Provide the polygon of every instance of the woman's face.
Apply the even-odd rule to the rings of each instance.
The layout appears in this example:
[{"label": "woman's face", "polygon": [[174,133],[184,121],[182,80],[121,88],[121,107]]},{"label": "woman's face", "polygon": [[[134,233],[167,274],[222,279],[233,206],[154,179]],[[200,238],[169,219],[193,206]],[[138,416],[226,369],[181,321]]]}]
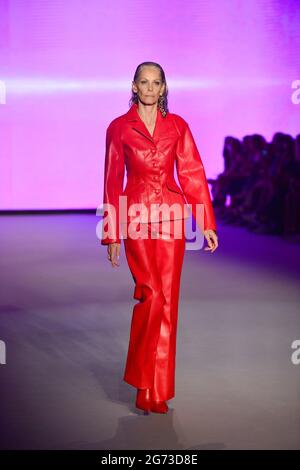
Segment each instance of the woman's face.
[{"label": "woman's face", "polygon": [[160,71],[157,67],[148,66],[144,66],[141,70],[138,78],[136,82],[132,82],[132,88],[134,92],[138,93],[139,98],[142,103],[150,105],[157,104],[159,97],[164,91],[164,85],[161,80]]}]

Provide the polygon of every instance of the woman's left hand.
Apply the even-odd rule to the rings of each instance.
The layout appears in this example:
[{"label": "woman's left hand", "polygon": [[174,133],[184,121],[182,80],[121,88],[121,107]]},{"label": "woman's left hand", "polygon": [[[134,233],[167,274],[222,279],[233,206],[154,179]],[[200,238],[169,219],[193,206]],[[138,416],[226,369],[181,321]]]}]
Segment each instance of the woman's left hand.
[{"label": "woman's left hand", "polygon": [[205,247],[204,250],[206,251],[210,250],[212,254],[217,248],[218,246],[218,238],[216,232],[213,230],[209,229],[204,231],[204,235],[207,241],[208,245],[208,247]]}]

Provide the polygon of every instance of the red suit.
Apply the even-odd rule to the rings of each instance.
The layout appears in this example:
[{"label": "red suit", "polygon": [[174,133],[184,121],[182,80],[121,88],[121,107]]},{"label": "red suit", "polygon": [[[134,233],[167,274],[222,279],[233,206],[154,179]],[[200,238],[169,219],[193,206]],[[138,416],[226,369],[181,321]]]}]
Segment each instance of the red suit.
[{"label": "red suit", "polygon": [[[204,210],[202,222],[196,221],[202,231],[209,229],[216,230],[216,223],[205,173],[201,158],[188,124],[183,118],[176,114],[168,112],[164,118],[158,107],[156,123],[152,137],[137,111],[137,104],[133,104],[128,112],[114,119],[107,128],[103,203],[112,205],[115,212],[105,211],[107,225],[103,224],[102,245],[115,242],[121,243],[121,233],[125,234],[124,242],[126,258],[135,284],[134,298],[138,300],[133,309],[127,358],[123,380],[137,388],[152,388],[154,399],[162,401],[175,397],[175,372],[176,338],[181,272],[185,249],[184,219],[190,216],[186,202],[190,205],[194,217],[196,218],[196,205],[201,203]],[[124,222],[128,224],[134,220],[138,221],[136,227],[143,227],[148,237],[132,237],[123,231]],[[140,214],[138,218],[126,210],[133,204],[139,204]],[[159,206],[164,203],[169,206],[175,204],[177,210],[159,212]],[[174,178],[174,163],[176,167],[180,188]],[[111,227],[109,237],[105,236],[104,230],[107,226]],[[127,184],[123,191],[125,167],[127,174]],[[182,236],[174,235],[178,229],[182,231]],[[124,198],[128,205],[124,208]]]}]

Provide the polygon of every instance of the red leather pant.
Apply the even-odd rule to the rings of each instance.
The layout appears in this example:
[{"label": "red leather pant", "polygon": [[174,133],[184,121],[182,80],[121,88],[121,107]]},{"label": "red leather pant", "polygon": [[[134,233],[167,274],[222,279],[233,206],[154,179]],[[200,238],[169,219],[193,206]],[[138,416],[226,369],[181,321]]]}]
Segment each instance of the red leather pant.
[{"label": "red leather pant", "polygon": [[[134,298],[140,300],[133,309],[127,358],[123,380],[137,388],[152,388],[154,400],[169,400],[175,396],[175,364],[178,309],[181,273],[185,250],[184,219],[180,219],[173,221],[160,221],[155,224],[145,223],[140,224],[148,234],[148,238],[124,238],[125,253],[131,273],[135,282]],[[156,238],[151,237],[151,233],[156,234]]]}]

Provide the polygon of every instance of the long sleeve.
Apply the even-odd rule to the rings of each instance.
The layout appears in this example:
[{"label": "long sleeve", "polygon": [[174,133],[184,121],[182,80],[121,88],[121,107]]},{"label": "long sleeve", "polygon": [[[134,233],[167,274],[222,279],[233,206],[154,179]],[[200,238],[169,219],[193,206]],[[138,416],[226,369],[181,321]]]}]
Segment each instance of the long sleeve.
[{"label": "long sleeve", "polygon": [[184,126],[178,141],[176,151],[176,167],[178,178],[188,204],[190,205],[193,216],[197,223],[196,214],[196,204],[204,204],[204,227],[200,226],[198,221],[197,225],[203,230],[211,229],[216,231],[217,229],[215,217],[205,172],[201,157],[188,124],[182,119]]},{"label": "long sleeve", "polygon": [[119,197],[123,190],[123,183],[125,170],[123,149],[120,134],[119,128],[111,123],[107,128],[106,135],[105,166],[104,173],[103,204],[109,204],[106,210],[104,205],[104,215],[102,233],[101,244],[106,245],[110,243],[121,243],[119,221]]}]

